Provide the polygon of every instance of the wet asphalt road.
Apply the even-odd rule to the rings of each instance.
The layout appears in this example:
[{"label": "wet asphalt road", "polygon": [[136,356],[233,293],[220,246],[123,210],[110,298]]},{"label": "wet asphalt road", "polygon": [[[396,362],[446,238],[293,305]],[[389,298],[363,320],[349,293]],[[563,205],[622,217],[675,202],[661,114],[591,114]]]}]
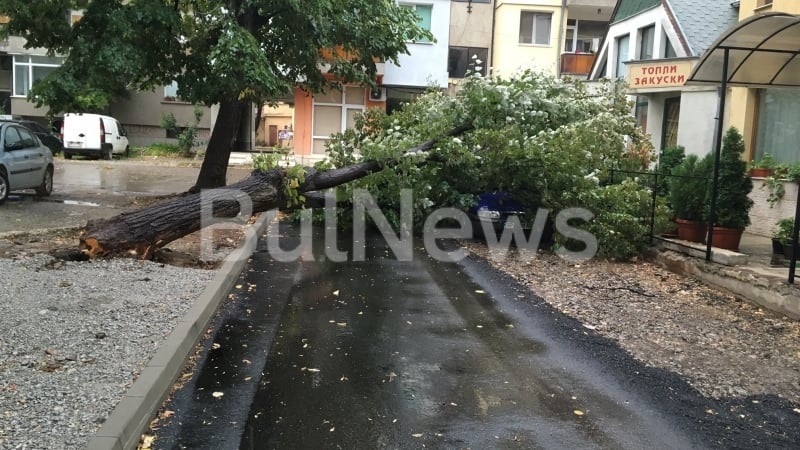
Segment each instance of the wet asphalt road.
[{"label": "wet asphalt road", "polygon": [[[85,226],[87,220],[111,217],[136,207],[136,198],[186,192],[196,181],[199,167],[179,167],[134,160],[76,160],[68,161],[57,159],[55,165],[53,194],[46,198],[36,198],[31,191],[13,192],[6,203],[0,206],[0,233],[44,229]],[[228,182],[237,181],[249,175],[249,167],[229,167],[228,172]]]},{"label": "wet asphalt road", "polygon": [[[460,264],[436,262],[416,248],[412,262],[398,262],[377,235],[368,237],[367,261],[342,263],[319,261],[323,240],[316,229],[314,262],[277,263],[263,250],[256,253],[219,317],[219,329],[196,377],[166,407],[176,413],[171,421],[159,428],[154,448],[277,449],[468,448],[476,449],[585,448],[700,448],[701,437],[678,416],[662,407],[661,400],[673,394],[634,382],[628,367],[621,367],[597,352],[619,352],[604,341],[586,346],[587,331],[568,319],[561,323],[551,310],[531,301],[529,293],[494,275],[478,261],[466,260]],[[296,229],[288,228],[283,242],[286,247],[296,240]],[[339,249],[352,248],[340,242]]]}]

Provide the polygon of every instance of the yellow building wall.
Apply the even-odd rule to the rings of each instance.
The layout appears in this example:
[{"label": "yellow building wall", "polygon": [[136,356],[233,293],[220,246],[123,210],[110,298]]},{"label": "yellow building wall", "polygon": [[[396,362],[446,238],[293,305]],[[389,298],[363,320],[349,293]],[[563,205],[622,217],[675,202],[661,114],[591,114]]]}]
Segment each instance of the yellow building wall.
[{"label": "yellow building wall", "polygon": [[[731,88],[729,124],[738,128],[742,132],[746,145],[746,159],[752,160],[754,150],[758,96],[756,89],[742,88]],[[741,0],[739,11],[739,21],[759,13],[776,12],[784,12],[792,14],[800,14],[800,0],[773,0],[772,5],[764,5],[764,0]]]},{"label": "yellow building wall", "polygon": [[[564,31],[566,26],[566,16],[563,12],[561,0],[520,1],[506,1],[498,0],[496,7],[495,40],[493,46],[492,75],[507,77],[526,69],[546,72],[558,76],[558,64]],[[519,44],[520,17],[522,11],[526,11],[552,13],[549,45]]]},{"label": "yellow building wall", "polygon": [[758,13],[775,12],[784,12],[792,14],[800,14],[800,3],[796,0],[773,0],[771,5],[758,6],[764,4],[765,0],[740,0],[739,19],[741,20]]}]

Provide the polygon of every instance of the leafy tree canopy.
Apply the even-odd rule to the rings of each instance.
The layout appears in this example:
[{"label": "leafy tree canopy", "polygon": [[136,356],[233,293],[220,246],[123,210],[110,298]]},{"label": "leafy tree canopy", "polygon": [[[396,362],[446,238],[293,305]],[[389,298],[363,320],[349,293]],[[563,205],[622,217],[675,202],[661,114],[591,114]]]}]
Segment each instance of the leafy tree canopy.
[{"label": "leafy tree canopy", "polygon": [[[28,48],[46,48],[50,54],[67,57],[64,65],[33,87],[30,98],[39,106],[48,105],[53,112],[101,110],[116,97],[124,96],[131,89],[147,90],[178,81],[180,97],[190,102],[211,105],[225,99],[264,101],[287,92],[299,83],[314,93],[343,81],[373,83],[376,72],[375,58],[396,62],[398,55],[407,53],[406,40],[433,37],[418,26],[418,18],[411,9],[401,7],[391,0],[15,0],[0,0],[0,13],[10,18],[4,34],[25,37]],[[68,10],[81,10],[84,16],[74,25],[70,24]],[[324,60],[320,49],[341,48],[332,60]],[[323,63],[335,79],[324,76]]]},{"label": "leafy tree canopy", "polygon": [[[399,228],[400,190],[412,189],[415,226],[418,230],[433,210],[442,207],[469,208],[481,192],[506,191],[529,209],[528,219],[532,220],[538,208],[545,208],[555,213],[566,208],[581,207],[589,209],[596,218],[581,226],[598,238],[600,256],[627,260],[647,244],[653,194],[645,180],[612,180],[611,171],[635,149],[645,147],[646,138],[636,124],[622,83],[609,81],[591,86],[576,80],[556,78],[542,73],[525,72],[509,79],[470,76],[454,98],[432,90],[391,115],[373,109],[357,119],[355,128],[333,136],[328,146],[329,163],[340,168],[362,159],[395,160],[398,164],[338,188],[339,200],[350,201],[353,188],[367,189],[380,204],[390,223]],[[403,154],[403,149],[411,148],[462,124],[472,125],[473,129],[461,136],[443,140],[427,153]],[[658,199],[656,233],[667,219],[663,199]],[[342,214],[341,220],[347,220],[350,214]]]}]

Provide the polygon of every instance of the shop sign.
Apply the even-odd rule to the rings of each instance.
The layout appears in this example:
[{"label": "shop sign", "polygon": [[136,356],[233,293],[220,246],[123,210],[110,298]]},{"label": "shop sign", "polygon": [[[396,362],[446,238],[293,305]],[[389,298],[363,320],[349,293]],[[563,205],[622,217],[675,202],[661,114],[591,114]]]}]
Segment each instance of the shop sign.
[{"label": "shop sign", "polygon": [[692,66],[692,61],[678,61],[674,62],[664,62],[630,63],[628,68],[629,78],[629,88],[634,89],[658,88],[667,87],[678,87],[683,86],[691,74]]}]

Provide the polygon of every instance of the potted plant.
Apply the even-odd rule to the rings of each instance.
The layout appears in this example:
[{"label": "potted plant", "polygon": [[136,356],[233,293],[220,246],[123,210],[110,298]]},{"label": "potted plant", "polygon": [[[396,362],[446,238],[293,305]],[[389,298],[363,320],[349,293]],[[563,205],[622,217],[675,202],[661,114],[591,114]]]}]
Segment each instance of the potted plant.
[{"label": "potted plant", "polygon": [[778,221],[773,229],[772,239],[773,241],[773,251],[776,249],[775,241],[779,244],[781,249],[781,253],[788,258],[791,258],[793,254],[793,235],[795,222],[793,217],[787,217],[789,218],[784,218]]},{"label": "potted plant", "polygon": [[657,195],[665,198],[666,203],[670,210],[670,214],[669,219],[671,224],[661,235],[665,237],[673,238],[678,237],[678,227],[675,221],[676,218],[672,207],[669,192],[668,180],[674,168],[682,162],[685,157],[685,149],[680,145],[675,147],[669,147],[664,149],[658,159],[658,164],[655,169],[655,174],[657,178]]},{"label": "potted plant", "polygon": [[674,167],[668,182],[669,201],[678,227],[678,238],[692,242],[704,242],[706,235],[706,225],[703,221],[706,198],[706,192],[709,185],[709,178],[711,167],[711,158],[707,156],[701,160],[697,155],[688,155],[678,164]]},{"label": "potted plant", "polygon": [[762,157],[757,161],[755,161],[751,164],[749,172],[749,176],[754,177],[758,177],[762,178],[771,176],[773,175],[776,163],[771,153],[764,153]]},{"label": "potted plant", "polygon": [[750,224],[749,212],[753,204],[752,200],[748,196],[753,187],[752,179],[747,176],[747,163],[740,157],[744,151],[744,141],[738,130],[734,127],[730,127],[724,136],[720,157],[720,161],[715,215],[713,225],[712,243],[715,247],[737,251],[743,230]]}]

